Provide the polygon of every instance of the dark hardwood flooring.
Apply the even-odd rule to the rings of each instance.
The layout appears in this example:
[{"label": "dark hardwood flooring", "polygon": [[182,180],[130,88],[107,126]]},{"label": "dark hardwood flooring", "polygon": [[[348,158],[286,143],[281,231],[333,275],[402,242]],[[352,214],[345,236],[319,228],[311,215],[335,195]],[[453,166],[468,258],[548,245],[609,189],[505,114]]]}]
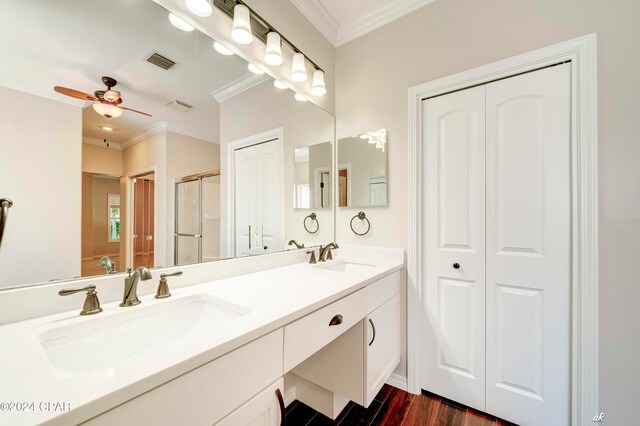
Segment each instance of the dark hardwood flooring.
[{"label": "dark hardwood flooring", "polygon": [[286,408],[285,426],[370,426],[405,426],[422,425],[473,426],[505,426],[513,424],[433,394],[423,391],[422,395],[413,395],[385,384],[370,406],[365,408],[352,402],[348,404],[335,421],[319,413],[303,403],[296,400]]}]

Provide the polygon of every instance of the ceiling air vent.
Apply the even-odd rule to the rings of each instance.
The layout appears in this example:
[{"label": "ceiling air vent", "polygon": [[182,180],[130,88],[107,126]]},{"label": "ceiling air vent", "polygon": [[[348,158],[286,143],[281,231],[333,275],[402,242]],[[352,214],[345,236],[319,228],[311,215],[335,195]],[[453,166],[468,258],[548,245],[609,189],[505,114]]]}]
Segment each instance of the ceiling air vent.
[{"label": "ceiling air vent", "polygon": [[176,64],[176,62],[168,58],[167,57],[156,52],[152,52],[152,54],[146,58],[146,61],[165,70],[171,70]]},{"label": "ceiling air vent", "polygon": [[193,106],[181,101],[175,99],[170,101],[165,104],[169,108],[179,112],[185,112],[190,110],[194,107]]}]

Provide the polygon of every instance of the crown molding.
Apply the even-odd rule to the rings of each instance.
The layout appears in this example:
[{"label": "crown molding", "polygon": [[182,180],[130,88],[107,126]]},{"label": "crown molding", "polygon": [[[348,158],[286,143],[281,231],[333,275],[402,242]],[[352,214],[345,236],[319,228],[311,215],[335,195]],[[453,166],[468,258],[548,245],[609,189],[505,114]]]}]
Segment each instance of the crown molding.
[{"label": "crown molding", "polygon": [[84,137],[83,136],[82,141],[83,144],[92,145],[108,149],[122,150],[123,149],[120,143],[108,140],[109,146],[106,146],[104,140],[102,139],[92,138],[88,137]]},{"label": "crown molding", "polygon": [[300,11],[318,30],[334,47],[337,46],[339,29],[339,25],[320,2],[319,0],[290,0]]},{"label": "crown molding", "polygon": [[195,131],[181,126],[177,126],[173,124],[166,123],[166,131],[198,139],[207,142],[215,144],[219,144],[219,140],[211,135]]},{"label": "crown molding", "polygon": [[396,0],[350,23],[342,25],[338,25],[335,20],[320,2],[320,0],[290,0],[301,12],[327,39],[334,47],[338,47],[366,34],[411,12],[417,9],[433,2],[435,0]]},{"label": "crown molding", "polygon": [[259,75],[251,73],[248,73],[242,77],[210,93],[217,102],[220,103],[259,84],[272,77],[266,74]]},{"label": "crown molding", "polygon": [[154,135],[167,130],[167,122],[158,122],[148,127],[127,140],[121,144],[122,149],[128,148]]}]

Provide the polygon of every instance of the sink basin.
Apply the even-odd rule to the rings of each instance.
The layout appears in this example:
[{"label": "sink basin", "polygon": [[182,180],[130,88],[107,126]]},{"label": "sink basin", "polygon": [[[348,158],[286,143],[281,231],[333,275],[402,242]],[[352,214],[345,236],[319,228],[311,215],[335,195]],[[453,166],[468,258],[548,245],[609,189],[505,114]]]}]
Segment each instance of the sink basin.
[{"label": "sink basin", "polygon": [[370,271],[378,265],[359,262],[343,260],[336,260],[334,261],[328,261],[325,263],[313,266],[320,269],[325,269],[340,272],[353,273],[357,273]]},{"label": "sink basin", "polygon": [[49,330],[41,335],[41,344],[50,362],[56,369],[68,374],[74,374],[90,372],[138,354],[179,340],[198,333],[212,333],[212,328],[226,323],[248,313],[248,309],[205,295],[196,295],[170,301],[150,307],[132,308],[128,311],[102,318],[98,317]]}]

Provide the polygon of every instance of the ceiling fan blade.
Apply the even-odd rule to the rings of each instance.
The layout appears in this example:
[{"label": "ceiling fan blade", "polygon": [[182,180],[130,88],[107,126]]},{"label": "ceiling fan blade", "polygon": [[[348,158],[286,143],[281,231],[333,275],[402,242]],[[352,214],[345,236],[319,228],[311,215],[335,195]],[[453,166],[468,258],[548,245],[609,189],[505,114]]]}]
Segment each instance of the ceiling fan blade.
[{"label": "ceiling fan blade", "polygon": [[144,115],[151,117],[153,115],[143,112],[139,111],[134,109],[128,108],[122,106],[118,106],[118,108],[120,108],[124,110],[130,111]]},{"label": "ceiling fan blade", "polygon": [[98,99],[92,95],[76,90],[64,87],[59,86],[55,86],[54,89],[57,92],[64,95],[83,100],[88,101],[97,101]]}]

